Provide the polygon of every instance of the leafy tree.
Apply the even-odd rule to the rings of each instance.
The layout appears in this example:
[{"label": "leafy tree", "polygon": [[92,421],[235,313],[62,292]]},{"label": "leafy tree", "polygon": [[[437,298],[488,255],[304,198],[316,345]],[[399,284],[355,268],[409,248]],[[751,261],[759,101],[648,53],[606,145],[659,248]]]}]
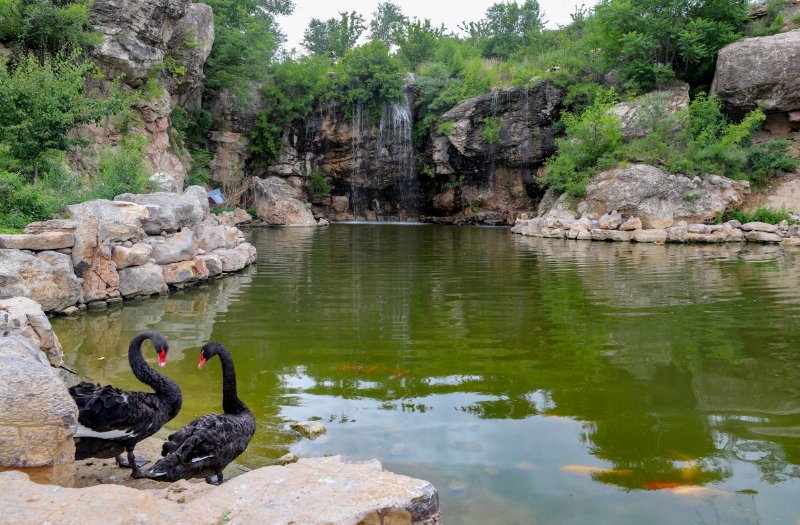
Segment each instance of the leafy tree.
[{"label": "leafy tree", "polygon": [[408,18],[403,13],[401,8],[397,5],[391,2],[381,2],[373,14],[370,24],[370,40],[381,40],[388,45],[399,44],[396,40],[396,35],[403,30],[408,22]]},{"label": "leafy tree", "polygon": [[383,105],[400,101],[403,97],[404,76],[396,59],[389,55],[389,47],[381,41],[374,41],[349,51],[337,68],[336,92],[347,108],[351,109],[355,106],[360,105],[368,107],[373,118],[379,118]]},{"label": "leafy tree", "polygon": [[245,97],[250,94],[254,84],[263,82],[267,71],[267,65],[273,62],[276,51],[285,38],[279,29],[275,20],[276,16],[290,14],[294,7],[292,0],[204,0],[214,11],[215,35],[214,45],[204,67],[204,72],[206,76],[205,87],[211,94],[221,88],[225,88],[240,96]]},{"label": "leafy tree", "polygon": [[545,181],[549,188],[562,192],[565,191],[576,198],[583,195],[589,179],[596,170],[613,163],[613,157],[622,144],[621,124],[617,117],[608,113],[608,109],[616,102],[616,94],[611,91],[598,96],[594,103],[579,115],[567,112],[563,114],[561,120],[565,127],[566,137],[557,140],[559,154],[547,160]]},{"label": "leafy tree", "polygon": [[442,35],[444,31],[443,27],[438,28],[432,27],[431,23],[429,19],[424,19],[424,22],[414,17],[414,20],[406,25],[400,30],[396,32],[396,42],[399,47],[397,54],[406,64],[412,70],[431,58],[436,49],[436,44],[438,40]]},{"label": "leafy tree", "polygon": [[343,58],[348,50],[354,47],[366,27],[364,17],[354,11],[348,12],[342,11],[339,19],[330,18],[326,22],[313,17],[304,33],[303,46],[311,53],[329,56],[332,60],[337,61]]},{"label": "leafy tree", "polygon": [[540,8],[537,0],[526,0],[521,6],[515,1],[504,3],[495,3],[487,9],[485,18],[481,21],[462,24],[461,29],[468,33],[471,39],[479,43],[484,56],[491,57],[507,58],[522,47],[529,33],[541,31],[543,25]]},{"label": "leafy tree", "polygon": [[70,53],[99,44],[102,40],[102,36],[93,30],[88,11],[91,1],[87,0],[72,1],[68,0],[0,0],[0,40],[12,40],[17,51],[22,53],[30,51],[35,52],[41,61],[45,56],[61,52]]},{"label": "leafy tree", "polygon": [[659,84],[676,76],[694,84],[708,83],[712,77],[717,51],[738,38],[745,22],[749,5],[748,0],[604,0],[596,6],[594,16],[588,20],[593,47],[600,49],[607,68],[619,67],[622,78],[635,88],[645,88]]},{"label": "leafy tree", "polygon": [[83,76],[94,67],[91,62],[81,60],[74,54],[67,56],[57,55],[51,58],[45,57],[42,63],[32,52],[21,58],[10,73],[5,66],[0,65],[0,142],[6,145],[11,154],[32,170],[34,181],[38,176],[40,157],[49,150],[65,150],[79,142],[68,133],[80,124],[98,121],[102,118],[122,110],[129,101],[115,93],[106,98],[97,97],[86,90]]},{"label": "leafy tree", "polygon": [[274,65],[270,70],[271,78],[262,88],[264,97],[270,105],[257,115],[255,126],[250,135],[252,152],[260,163],[269,163],[281,154],[283,129],[297,121],[305,120],[310,114],[315,104],[329,92],[331,84],[328,74],[330,65],[326,57],[313,55],[295,60],[288,60]]}]

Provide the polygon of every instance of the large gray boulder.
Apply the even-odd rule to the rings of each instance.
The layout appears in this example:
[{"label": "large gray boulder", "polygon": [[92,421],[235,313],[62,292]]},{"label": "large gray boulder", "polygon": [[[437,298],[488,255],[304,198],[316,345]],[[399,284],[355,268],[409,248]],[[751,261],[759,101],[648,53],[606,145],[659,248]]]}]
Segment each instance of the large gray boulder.
[{"label": "large gray boulder", "polygon": [[78,489],[38,486],[18,472],[0,473],[0,483],[4,488],[0,496],[4,519],[12,523],[41,523],[48,522],[68,524],[101,523],[109,525],[135,523],[186,523],[209,525],[225,522],[243,524],[282,523],[348,525],[354,524],[437,525],[441,523],[438,492],[430,482],[384,471],[380,462],[346,463],[339,456],[320,458],[304,458],[293,464],[256,469],[229,480],[218,487],[182,481],[159,490],[143,490],[113,485],[100,485]]},{"label": "large gray boulder", "polygon": [[161,265],[190,260],[196,256],[194,234],[192,230],[187,229],[166,237],[157,236],[147,238],[143,242],[150,245],[152,249],[150,256],[154,259],[156,263]]},{"label": "large gray boulder", "polygon": [[197,248],[209,252],[219,248],[235,248],[243,239],[242,233],[238,228],[224,224],[215,216],[209,216],[195,227],[194,231]]},{"label": "large gray boulder", "polygon": [[148,208],[130,202],[120,202],[98,199],[68,206],[67,213],[70,218],[78,224],[75,233],[75,248],[77,249],[79,243],[87,241],[82,236],[87,235],[96,237],[101,241],[119,241],[136,240],[145,237],[145,233],[142,227],[142,222],[148,218]]},{"label": "large gray boulder", "polygon": [[41,349],[47,357],[52,366],[57,367],[63,365],[63,350],[58,338],[53,329],[51,324],[42,309],[41,305],[26,297],[15,297],[13,298],[0,300],[0,333],[11,331],[29,339]]},{"label": "large gray boulder", "polygon": [[27,297],[40,304],[45,312],[57,312],[83,301],[82,282],[74,273],[71,259],[69,255],[51,251],[41,252],[35,255],[28,251],[0,249],[0,298]]},{"label": "large gray boulder", "polygon": [[262,179],[255,177],[252,180],[252,186],[255,202],[258,217],[270,225],[291,226],[315,226],[316,222],[312,213],[302,202],[292,197],[287,189],[274,177],[267,179]]},{"label": "large gray boulder", "polygon": [[720,50],[717,61],[715,77],[712,86],[711,92],[718,95],[729,109],[736,113],[741,113],[760,107],[769,112],[788,112],[800,109],[800,61],[800,29],[770,36],[746,39],[729,45]]},{"label": "large gray boulder", "polygon": [[656,167],[643,164],[636,164],[628,167],[602,172],[593,176],[587,186],[586,195],[578,205],[578,213],[585,218],[596,219],[615,210],[627,217],[631,216],[640,218],[644,228],[668,228],[678,221],[701,222],[713,219],[719,214],[740,206],[749,192],[749,185],[747,181],[733,180],[715,175],[691,178],[677,174],[669,174]]},{"label": "large gray boulder", "polygon": [[114,202],[126,202],[135,203],[146,209],[148,214],[142,221],[142,225],[145,232],[150,235],[157,235],[163,232],[175,232],[182,228],[191,228],[203,219],[205,210],[199,201],[194,191],[180,195],[174,193],[160,192],[145,194],[133,194],[127,193],[119,195],[114,198]]},{"label": "large gray boulder", "polygon": [[[0,336],[0,397],[0,467],[11,467],[29,471],[32,478],[41,483],[52,483],[71,486],[74,480],[74,446],[73,437],[76,427],[78,411],[59,374],[32,340],[14,333]],[[2,520],[18,521],[4,514]]]},{"label": "large gray boulder", "polygon": [[168,290],[168,286],[165,281],[163,275],[162,267],[156,264],[149,263],[144,265],[127,268],[119,271],[119,291],[122,296],[126,298],[142,296],[148,296],[156,294],[165,294]]}]

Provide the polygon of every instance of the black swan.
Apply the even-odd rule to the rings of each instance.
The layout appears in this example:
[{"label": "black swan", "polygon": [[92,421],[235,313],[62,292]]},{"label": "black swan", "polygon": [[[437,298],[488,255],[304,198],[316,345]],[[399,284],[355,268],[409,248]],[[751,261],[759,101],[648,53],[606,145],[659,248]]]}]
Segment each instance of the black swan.
[{"label": "black swan", "polygon": [[162,449],[162,458],[146,472],[148,478],[163,481],[205,477],[207,483],[217,485],[223,482],[223,469],[237,457],[245,451],[255,431],[255,419],[248,407],[238,398],[233,360],[228,351],[222,344],[210,342],[202,346],[198,368],[202,368],[206,361],[219,354],[222,367],[223,381],[223,414],[210,414],[195,419],[178,432],[169,436]]},{"label": "black swan", "polygon": [[[119,467],[132,468],[132,476],[138,479],[146,474],[138,468],[148,461],[135,457],[133,451],[137,443],[154,434],[168,421],[175,417],[181,408],[182,400],[181,390],[173,380],[160,374],[148,365],[142,355],[141,346],[145,339],[149,339],[158,353],[160,367],[164,366],[168,348],[167,340],[158,331],[145,331],[138,334],[131,340],[128,351],[129,364],[136,378],[154,389],[155,393],[125,391],[111,386],[104,386],[83,382],[68,389],[79,409],[78,428],[75,435],[76,459],[116,457]],[[127,452],[127,457],[123,457],[122,452]]]}]

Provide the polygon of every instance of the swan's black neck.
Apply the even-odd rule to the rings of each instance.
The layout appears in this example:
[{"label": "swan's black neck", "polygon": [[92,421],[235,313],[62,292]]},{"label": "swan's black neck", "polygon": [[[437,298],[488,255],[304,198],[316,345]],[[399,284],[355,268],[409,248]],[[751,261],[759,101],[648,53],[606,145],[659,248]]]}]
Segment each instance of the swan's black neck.
[{"label": "swan's black neck", "polygon": [[[136,378],[143,383],[153,388],[156,394],[160,397],[181,397],[180,390],[176,383],[169,378],[159,373],[155,370],[147,363],[142,355],[142,344],[145,339],[150,339],[155,345],[155,341],[159,339],[156,333],[151,331],[145,331],[134,337],[131,341],[128,352],[129,364]],[[161,348],[156,348],[156,353],[160,352]]]},{"label": "swan's black neck", "polygon": [[233,361],[227,350],[222,348],[217,352],[221,361],[223,377],[223,411],[227,414],[238,414],[247,410],[247,406],[238,398],[235,374]]}]

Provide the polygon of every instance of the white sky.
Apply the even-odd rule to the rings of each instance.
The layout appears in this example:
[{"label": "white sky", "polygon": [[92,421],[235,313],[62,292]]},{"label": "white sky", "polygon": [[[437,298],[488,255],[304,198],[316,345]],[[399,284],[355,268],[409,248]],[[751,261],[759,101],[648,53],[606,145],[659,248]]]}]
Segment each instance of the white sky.
[{"label": "white sky", "polygon": [[[293,15],[277,17],[282,31],[287,35],[286,49],[296,48],[298,52],[305,52],[300,44],[304,32],[312,18],[324,20],[331,18],[338,18],[340,11],[356,11],[366,18],[367,28],[380,0],[350,0],[346,1],[314,0],[295,0],[295,9]],[[457,31],[462,21],[476,21],[483,18],[488,7],[502,0],[391,0],[402,9],[404,14],[409,17],[427,18],[437,27],[443,23],[448,30]],[[583,5],[591,8],[598,0],[538,0],[548,27],[552,28],[568,23],[576,6]],[[525,0],[517,0],[517,4],[523,4]],[[366,29],[365,36],[370,31]]]}]

